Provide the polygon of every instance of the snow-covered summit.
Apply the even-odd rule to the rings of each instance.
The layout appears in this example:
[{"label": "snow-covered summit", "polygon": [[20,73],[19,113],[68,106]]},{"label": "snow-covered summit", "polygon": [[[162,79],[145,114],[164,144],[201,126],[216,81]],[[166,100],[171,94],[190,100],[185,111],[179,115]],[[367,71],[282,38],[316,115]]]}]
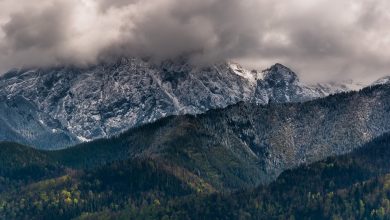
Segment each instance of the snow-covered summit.
[{"label": "snow-covered summit", "polygon": [[241,77],[242,77],[248,80],[253,84],[255,84],[257,80],[259,80],[263,79],[263,75],[261,72],[259,75],[258,71],[254,70],[250,71],[244,68],[240,65],[236,63],[230,62],[229,61],[229,65],[233,72]]}]

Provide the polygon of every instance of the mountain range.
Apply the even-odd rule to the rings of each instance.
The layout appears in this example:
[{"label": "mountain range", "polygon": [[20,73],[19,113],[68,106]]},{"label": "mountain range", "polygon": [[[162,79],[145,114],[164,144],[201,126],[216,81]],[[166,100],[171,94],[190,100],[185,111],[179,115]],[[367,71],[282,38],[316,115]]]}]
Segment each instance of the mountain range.
[{"label": "mountain range", "polygon": [[224,189],[228,191],[254,187],[260,184],[267,184],[275,180],[283,171],[294,168],[303,164],[309,164],[333,156],[346,154],[356,149],[362,145],[390,131],[390,85],[385,84],[366,88],[358,92],[342,93],[319,99],[302,103],[273,103],[266,105],[258,105],[254,103],[242,102],[235,104],[223,109],[210,110],[203,114],[170,116],[152,123],[133,128],[122,134],[115,137],[85,143],[59,151],[52,151],[49,157],[58,160],[62,164],[75,169],[97,167],[115,161],[128,160],[144,160],[155,161],[161,164],[167,172],[180,168],[182,172],[177,178],[194,178],[206,184],[204,190]]},{"label": "mountain range", "polygon": [[[157,157],[145,152],[142,146],[135,148],[137,133],[145,134],[143,142],[156,135],[155,130],[171,119],[161,119],[153,125],[145,125],[117,138],[97,141],[58,151],[43,151],[13,143],[5,142],[0,143],[0,218],[9,219],[151,219],[240,219],[315,218],[319,219],[340,218],[351,218],[384,219],[389,213],[388,197],[390,180],[388,173],[390,172],[389,155],[390,134],[386,133],[362,145],[351,146],[348,134],[344,142],[340,139],[335,139],[342,145],[348,143],[351,153],[327,158],[311,164],[306,163],[293,169],[286,170],[276,179],[269,184],[249,187],[233,193],[224,190],[231,188],[228,178],[245,181],[247,173],[240,173],[237,167],[246,165],[243,161],[229,160],[225,152],[218,152],[220,148],[206,159],[199,160],[194,164],[195,158],[213,151],[205,149],[203,143],[197,144],[198,152],[179,141],[179,145],[184,146],[184,152],[193,152],[189,159],[176,148],[166,151]],[[317,103],[317,107],[324,105],[336,110],[340,110],[329,104],[336,100],[369,98],[379,94],[388,94],[389,86],[377,86],[361,92],[327,98]],[[225,184],[217,185],[212,181],[215,175],[223,175]],[[198,169],[189,170],[190,165],[208,167],[207,176]],[[211,138],[204,135],[194,134],[196,140]],[[184,156],[181,164],[176,163],[177,156]],[[170,155],[173,163],[161,159]],[[134,152],[144,152],[137,157]],[[257,173],[250,173],[254,178]],[[289,106],[293,104],[277,104]]]},{"label": "mountain range", "polygon": [[67,165],[75,167],[89,167],[112,161],[127,159],[142,159],[155,160],[174,167],[180,167],[192,175],[196,175],[215,188],[237,189],[250,187],[271,182],[277,178],[279,174],[285,170],[324,159],[330,156],[345,154],[381,135],[390,131],[390,85],[378,85],[361,91],[340,94],[317,100],[301,103],[272,104],[265,106],[242,102],[224,109],[210,110],[203,114],[172,116],[132,129],[117,137],[109,139],[104,139],[84,144],[61,151],[59,157]]},{"label": "mountain range", "polygon": [[223,108],[242,101],[263,105],[272,102],[279,103],[308,101],[336,93],[361,89],[363,85],[350,82],[309,85],[301,82],[296,73],[281,64],[277,64],[264,71],[248,71],[236,63],[228,62],[199,67],[193,65],[183,58],[172,61],[167,61],[157,64],[146,60],[134,58],[123,58],[115,62],[103,63],[83,68],[70,66],[51,68],[29,69],[13,69],[0,77],[0,140],[15,141],[43,149],[55,149],[67,147],[83,142],[117,135],[131,128],[155,121],[170,115],[199,114],[211,109]]},{"label": "mountain range", "polygon": [[365,219],[383,219],[390,214],[390,202],[387,198],[390,192],[390,165],[388,161],[390,137],[390,87],[388,76],[366,87],[353,83],[308,85],[300,81],[296,73],[281,64],[277,64],[263,71],[248,71],[236,64],[229,62],[203,67],[196,67],[184,60],[168,61],[157,64],[139,59],[122,59],[115,63],[104,63],[86,68],[66,67],[35,69],[15,69],[0,77],[0,215],[0,219],[237,219]]}]

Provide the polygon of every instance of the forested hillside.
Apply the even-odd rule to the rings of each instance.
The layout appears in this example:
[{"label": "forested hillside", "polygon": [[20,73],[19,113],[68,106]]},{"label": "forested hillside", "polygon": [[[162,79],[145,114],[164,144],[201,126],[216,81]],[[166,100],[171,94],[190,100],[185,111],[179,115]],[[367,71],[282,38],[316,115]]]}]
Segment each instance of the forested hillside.
[{"label": "forested hillside", "polygon": [[158,162],[153,161],[126,160],[109,163],[94,169],[74,169],[64,166],[60,162],[48,159],[48,153],[35,150],[28,147],[10,143],[0,143],[0,159],[1,163],[0,172],[0,219],[70,219],[78,216],[85,212],[93,212],[107,210],[120,210],[128,206],[141,207],[157,203],[161,200],[175,197],[188,195],[195,192],[197,187],[203,187],[199,182],[179,179],[164,170]]},{"label": "forested hillside", "polygon": [[67,165],[74,167],[89,167],[99,165],[106,162],[131,158],[136,158],[158,160],[186,170],[191,173],[200,177],[216,188],[233,190],[257,186],[262,183],[268,183],[276,179],[279,174],[285,170],[324,159],[329,156],[347,153],[390,130],[390,85],[380,85],[371,88],[367,88],[361,91],[341,94],[305,103],[283,104],[272,104],[265,106],[261,106],[245,103],[236,104],[225,109],[213,110],[201,115],[172,116],[131,130],[115,138],[100,140],[80,145],[66,150],[53,152],[51,157],[57,158]]},{"label": "forested hillside", "polygon": [[254,190],[248,190],[230,194],[218,194],[180,198],[161,204],[157,207],[149,206],[140,210],[128,209],[118,212],[106,211],[101,213],[85,215],[82,219],[105,219],[126,218],[126,216],[136,216],[140,218],[147,216],[159,219],[390,219],[390,161],[390,133],[366,145],[361,149],[345,156],[333,157],[310,165],[302,166],[296,169],[284,172],[276,181],[269,185],[259,187]]},{"label": "forested hillside", "polygon": [[[200,179],[186,174],[182,169],[170,169],[156,161],[125,160],[114,162],[92,169],[74,169],[64,166],[59,162],[45,160],[45,153],[9,143],[2,143],[0,150],[1,159],[5,162],[1,169],[0,186],[0,219],[68,219],[76,217],[83,219],[279,219],[383,219],[390,216],[390,176],[390,134],[386,134],[350,154],[329,158],[313,164],[286,171],[274,182],[269,185],[232,193],[219,193]],[[13,174],[22,169],[25,178]],[[21,150],[29,153],[23,158],[19,156]],[[41,175],[36,176],[37,170],[42,170]],[[4,159],[5,152],[9,158],[8,162]],[[175,176],[170,172],[176,172]]]}]

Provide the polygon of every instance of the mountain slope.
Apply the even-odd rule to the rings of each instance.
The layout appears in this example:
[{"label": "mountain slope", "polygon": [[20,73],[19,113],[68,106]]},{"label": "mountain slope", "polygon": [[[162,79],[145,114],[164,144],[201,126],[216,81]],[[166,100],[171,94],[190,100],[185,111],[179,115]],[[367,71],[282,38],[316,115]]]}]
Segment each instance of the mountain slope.
[{"label": "mountain slope", "polygon": [[[188,198],[182,198],[159,207],[153,214],[159,218],[163,216],[167,218],[179,215],[183,218],[192,219],[322,219],[388,219],[390,215],[390,204],[388,198],[390,191],[390,164],[388,159],[390,155],[390,135],[387,134],[367,144],[360,149],[350,154],[337,157],[332,157],[322,161],[284,172],[277,180],[268,186],[261,186],[254,190],[248,190],[243,192],[231,194],[212,195],[204,197],[195,196]],[[125,216],[131,213],[143,213],[143,210],[125,210],[115,215]]]},{"label": "mountain slope", "polygon": [[0,140],[8,140],[26,144],[33,145],[37,143],[37,139],[44,146],[49,146],[53,144],[60,146],[79,143],[78,139],[66,129],[55,129],[61,125],[58,121],[39,113],[40,112],[36,105],[35,105],[25,98],[21,96],[17,96],[9,99],[0,96]]},{"label": "mountain slope", "polygon": [[204,114],[194,116],[188,115],[167,117],[151,124],[145,125],[131,130],[117,137],[83,144],[66,150],[52,152],[52,157],[58,158],[65,165],[76,167],[93,167],[108,161],[122,160],[128,158],[152,159],[183,168],[205,180],[216,188],[231,190],[255,186],[262,183],[268,183],[274,180],[282,172],[305,163],[311,163],[333,155],[338,155],[347,153],[390,130],[390,85],[381,85],[355,92],[340,94],[304,103],[274,104],[263,106],[247,103],[240,103],[221,110],[211,110]]},{"label": "mountain slope", "polygon": [[[335,92],[345,91],[349,89],[335,85],[325,87],[308,86],[300,82],[296,74],[279,63],[264,72],[246,70],[237,64],[231,63],[223,63],[202,67],[193,66],[183,59],[156,64],[143,60],[134,58],[121,60],[111,63],[103,63],[86,68],[66,67],[39,69],[16,69],[10,71],[0,78],[0,98],[11,103],[18,103],[22,98],[25,106],[32,107],[17,107],[14,114],[13,107],[1,106],[2,112],[9,112],[0,116],[13,119],[13,126],[7,126],[8,120],[0,120],[3,130],[0,140],[15,141],[41,148],[62,148],[81,142],[116,135],[130,128],[154,121],[169,115],[194,114],[202,113],[210,109],[221,108],[242,101],[248,101],[259,104],[266,104],[270,101],[279,103],[284,102],[298,102],[310,100],[328,95]],[[33,116],[26,120],[25,112],[29,112]]]}]

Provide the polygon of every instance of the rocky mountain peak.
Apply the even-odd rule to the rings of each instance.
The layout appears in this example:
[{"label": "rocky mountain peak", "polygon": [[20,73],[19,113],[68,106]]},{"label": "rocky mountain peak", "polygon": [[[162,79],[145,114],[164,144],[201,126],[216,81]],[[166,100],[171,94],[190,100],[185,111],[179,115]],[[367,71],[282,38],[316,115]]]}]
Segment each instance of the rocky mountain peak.
[{"label": "rocky mountain peak", "polygon": [[287,67],[279,63],[276,63],[268,69],[264,70],[263,72],[265,77],[263,78],[267,81],[269,81],[275,84],[288,83],[292,83],[299,82],[299,79],[297,74]]},{"label": "rocky mountain peak", "polygon": [[[19,142],[43,148],[52,148],[68,146],[78,142],[116,135],[130,128],[155,121],[168,115],[189,114],[199,114],[211,109],[222,108],[242,101],[265,105],[271,100],[278,103],[289,102],[301,102],[315,99],[339,91],[346,90],[326,86],[326,90],[316,87],[312,87],[298,81],[297,75],[287,67],[277,64],[262,72],[248,70],[238,64],[230,62],[211,64],[207,66],[200,66],[192,65],[184,59],[165,61],[159,64],[144,59],[134,58],[122,58],[121,60],[113,61],[82,68],[73,67],[34,69],[15,69],[0,77],[0,99],[8,100],[8,104],[0,105],[0,123],[10,124],[4,131],[0,132],[0,140],[12,141],[17,139]],[[30,128],[43,127],[42,134],[32,134],[24,128]],[[20,97],[25,104],[16,111],[12,107],[14,103],[20,103]],[[53,134],[61,137],[66,136],[62,141],[58,140],[51,142]],[[19,135],[24,138],[14,138]],[[14,124],[8,123],[12,120]],[[7,135],[12,131],[12,135]]]}]

